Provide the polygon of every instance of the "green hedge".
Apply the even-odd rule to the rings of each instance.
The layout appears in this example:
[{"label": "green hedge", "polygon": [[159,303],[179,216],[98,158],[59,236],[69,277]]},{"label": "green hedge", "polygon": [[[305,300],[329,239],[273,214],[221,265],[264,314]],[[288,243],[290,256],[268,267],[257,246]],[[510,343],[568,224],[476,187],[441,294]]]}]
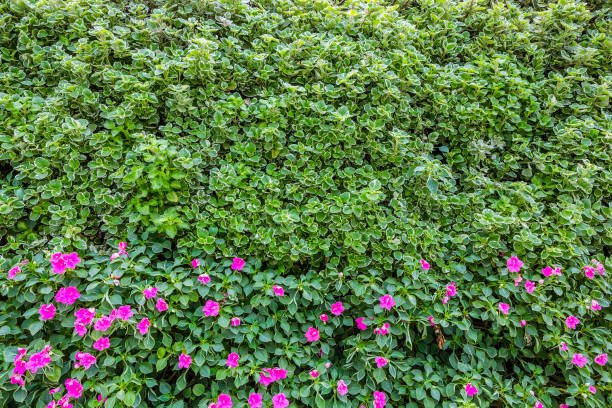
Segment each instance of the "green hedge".
[{"label": "green hedge", "polygon": [[4,2],[0,7],[0,215],[0,243],[8,250],[48,247],[85,249],[87,242],[99,246],[125,237],[125,230],[171,237],[180,249],[196,245],[210,254],[229,257],[239,253],[302,268],[353,270],[371,268],[389,270],[414,263],[411,253],[426,257],[443,268],[450,259],[481,266],[500,252],[514,252],[533,261],[559,262],[569,255],[587,262],[589,254],[609,254],[612,241],[612,196],[610,96],[610,10],[598,2],[508,3],[422,1],[418,2],[350,1],[336,3],[323,1],[146,1],[102,1]]}]

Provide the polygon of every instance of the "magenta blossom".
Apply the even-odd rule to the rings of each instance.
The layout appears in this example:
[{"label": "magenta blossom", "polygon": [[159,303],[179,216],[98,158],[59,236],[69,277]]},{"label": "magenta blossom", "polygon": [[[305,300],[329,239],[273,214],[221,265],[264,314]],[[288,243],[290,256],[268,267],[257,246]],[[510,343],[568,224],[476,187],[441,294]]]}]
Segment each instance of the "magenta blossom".
[{"label": "magenta blossom", "polygon": [[149,319],[145,317],[137,324],[137,329],[140,331],[141,335],[145,335],[148,331],[150,324],[150,323]]},{"label": "magenta blossom", "polygon": [[434,317],[433,316],[429,316],[428,318],[430,322],[431,327],[432,326],[435,326],[434,319]]},{"label": "magenta blossom", "polygon": [[20,267],[19,266],[15,266],[9,270],[8,275],[8,279],[12,279],[11,280],[15,279],[16,275],[22,272]]},{"label": "magenta blossom", "polygon": [[99,351],[101,351],[110,347],[110,341],[108,337],[102,337],[96,341],[93,345],[93,348]]},{"label": "magenta blossom", "polygon": [[348,388],[344,382],[343,380],[339,380],[337,384],[337,390],[340,396],[341,395],[346,395],[348,392]]},{"label": "magenta blossom", "polygon": [[534,408],[544,408],[542,403],[539,401],[537,401],[534,406]]},{"label": "magenta blossom", "polygon": [[549,266],[546,267],[542,269],[542,274],[546,277],[548,277],[552,275],[553,273],[553,268]]},{"label": "magenta blossom", "polygon": [[193,259],[191,262],[192,268],[195,269],[199,267],[200,265],[200,261],[197,259]]},{"label": "magenta blossom", "polygon": [[575,329],[577,324],[581,323],[580,322],[580,320],[574,316],[572,315],[571,315],[567,317],[565,321],[568,329]]},{"label": "magenta blossom", "polygon": [[73,398],[78,398],[82,395],[83,388],[81,384],[78,380],[74,379],[67,379],[65,382],[66,392],[67,390],[67,396]]},{"label": "magenta blossom", "polygon": [[393,298],[388,294],[385,295],[379,298],[380,303],[380,307],[384,309],[391,310],[392,307],[396,304]]},{"label": "magenta blossom", "polygon": [[50,389],[49,392],[50,395],[54,394],[60,391],[60,387],[55,387],[57,388]]},{"label": "magenta blossom", "polygon": [[155,298],[157,295],[159,289],[156,287],[152,287],[143,290],[143,294],[144,294],[146,299],[148,299]]},{"label": "magenta blossom", "polygon": [[80,323],[77,321],[75,321],[74,325],[75,333],[81,337],[83,337],[87,332],[87,328],[84,324]]},{"label": "magenta blossom", "polygon": [[243,259],[235,257],[234,259],[233,257],[233,262],[231,266],[231,269],[241,271],[245,265],[245,261]]},{"label": "magenta blossom", "polygon": [[287,371],[283,369],[276,367],[278,368],[263,368],[261,373],[259,383],[266,386],[276,381],[286,378],[287,374]]},{"label": "magenta blossom", "polygon": [[596,388],[592,385],[591,384],[588,388],[588,389],[592,394],[596,394]]},{"label": "magenta blossom", "polygon": [[342,303],[343,302],[338,302],[331,305],[331,313],[337,316],[341,314],[345,309]]},{"label": "magenta blossom", "polygon": [[273,404],[273,408],[285,408],[289,405],[289,401],[286,397],[284,393],[280,393],[273,396],[272,400]]},{"label": "magenta blossom", "polygon": [[389,333],[389,329],[390,325],[389,323],[385,323],[379,328],[375,328],[374,331],[375,334],[385,335]]},{"label": "magenta blossom", "polygon": [[591,261],[596,265],[596,267],[599,273],[603,276],[605,275],[604,272],[605,270],[603,264],[601,262],[594,260]]},{"label": "magenta blossom", "polygon": [[310,328],[306,331],[305,336],[308,342],[313,342],[319,340],[320,337],[319,332],[316,328],[310,327],[308,327]]},{"label": "magenta blossom", "polygon": [[273,291],[276,296],[284,296],[284,289],[281,287],[277,285],[273,285]]},{"label": "magenta blossom", "polygon": [[373,393],[374,399],[374,403],[373,401],[374,408],[383,408],[386,404],[386,395],[382,392],[378,391],[374,391]]},{"label": "magenta blossom", "polygon": [[124,321],[128,321],[133,315],[134,314],[132,310],[130,305],[126,305],[118,308],[117,313],[117,317]]},{"label": "magenta blossom", "polygon": [[205,285],[210,282],[211,279],[210,278],[207,274],[202,274],[198,276],[198,281]]},{"label": "magenta blossom", "polygon": [[189,368],[192,361],[191,357],[188,355],[184,353],[182,353],[179,357],[178,367],[187,369]]},{"label": "magenta blossom", "polygon": [[377,364],[377,367],[380,368],[385,366],[388,364],[388,360],[384,357],[378,356],[374,358]]},{"label": "magenta blossom", "polygon": [[71,286],[69,287],[64,287],[59,289],[55,296],[56,302],[61,303],[68,304],[72,304],[80,297],[80,293],[78,291],[76,287]]},{"label": "magenta blossom", "polygon": [[77,352],[75,356],[76,361],[75,364],[75,368],[80,368],[78,367],[82,366],[86,369],[89,369],[91,365],[95,364],[97,360],[96,359],[93,355],[86,353],[81,352]]},{"label": "magenta blossom", "polygon": [[507,266],[510,272],[520,272],[521,267],[525,264],[518,258],[513,256],[507,260]]},{"label": "magenta blossom", "polygon": [[498,306],[500,310],[503,314],[508,315],[510,306],[508,304],[499,302]]},{"label": "magenta blossom", "polygon": [[262,395],[258,393],[252,393],[254,394],[250,394],[248,401],[250,408],[261,408],[262,406]]},{"label": "magenta blossom", "polygon": [[525,287],[528,293],[532,293],[533,292],[535,287],[535,283],[528,280],[525,283]]},{"label": "magenta blossom", "polygon": [[423,259],[420,260],[420,261],[422,269],[427,270],[431,269],[430,268],[430,264],[428,262]]},{"label": "magenta blossom", "polygon": [[326,314],[321,314],[320,316],[320,320],[323,322],[327,322],[328,320],[328,315]]},{"label": "magenta blossom", "polygon": [[239,326],[241,322],[240,318],[236,317],[235,317],[231,319],[231,325],[234,326]]},{"label": "magenta blossom", "polygon": [[238,365],[238,361],[240,358],[240,356],[236,353],[230,353],[228,356],[226,363],[227,366],[230,367],[237,367]]},{"label": "magenta blossom", "polygon": [[162,312],[168,309],[168,305],[166,302],[163,298],[158,298],[158,299],[156,303],[156,307],[159,312]]},{"label": "magenta blossom", "polygon": [[520,325],[522,326],[520,327],[525,327],[527,323],[526,324],[526,320],[521,320]]},{"label": "magenta blossom", "polygon": [[567,351],[568,349],[568,348],[565,342],[562,342],[561,345],[561,351]]},{"label": "magenta blossom", "polygon": [[593,279],[596,271],[594,267],[590,266],[586,266],[582,268],[585,272],[585,276],[590,279]]},{"label": "magenta blossom", "polygon": [[52,304],[43,304],[39,309],[39,313],[41,317],[41,320],[48,320],[53,319],[54,315],[55,315],[56,309],[54,305]]},{"label": "magenta blossom", "polygon": [[95,316],[95,308],[89,308],[87,309],[81,308],[76,312],[74,314],[76,318],[75,323],[75,324],[78,323],[84,325],[89,325],[93,320]]},{"label": "magenta blossom", "polygon": [[231,396],[226,394],[220,394],[217,399],[216,408],[230,408],[232,407],[232,403]]},{"label": "magenta blossom", "polygon": [[604,354],[601,354],[596,357],[595,357],[594,361],[601,366],[603,366],[607,363],[608,359],[608,354],[606,353],[602,353]]},{"label": "magenta blossom", "polygon": [[202,309],[206,317],[207,316],[217,316],[220,310],[219,303],[208,299],[205,305]]},{"label": "magenta blossom", "polygon": [[98,319],[94,325],[95,330],[104,332],[111,326],[113,319],[109,316],[104,315]]},{"label": "magenta blossom", "polygon": [[516,288],[518,286],[520,282],[522,282],[523,279],[520,273],[516,279],[515,278],[514,284]]},{"label": "magenta blossom", "polygon": [[319,372],[316,370],[311,370],[309,373],[311,377],[316,378],[319,376]]},{"label": "magenta blossom", "polygon": [[582,368],[582,367],[588,363],[588,359],[584,356],[580,354],[575,353],[573,356],[572,361],[573,364],[577,365]]},{"label": "magenta blossom", "polygon": [[601,307],[596,300],[592,300],[591,304],[591,308],[594,312],[595,311],[601,310]]},{"label": "magenta blossom", "polygon": [[365,318],[364,317],[360,317],[360,318],[355,319],[355,321],[359,330],[366,330],[367,328],[367,324],[366,326],[363,322]]},{"label": "magenta blossom", "polygon": [[49,353],[52,347],[47,345],[38,353],[33,354],[25,365],[25,369],[29,370],[33,374],[37,372],[38,370],[43,368],[49,364],[51,360]]},{"label": "magenta blossom", "polygon": [[478,389],[470,383],[467,383],[465,387],[465,390],[468,397],[478,394]]}]

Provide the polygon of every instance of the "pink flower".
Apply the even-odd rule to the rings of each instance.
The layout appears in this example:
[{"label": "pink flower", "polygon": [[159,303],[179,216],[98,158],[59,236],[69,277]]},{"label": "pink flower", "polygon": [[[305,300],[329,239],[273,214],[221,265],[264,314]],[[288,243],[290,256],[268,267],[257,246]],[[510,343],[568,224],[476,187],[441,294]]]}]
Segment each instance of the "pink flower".
[{"label": "pink flower", "polygon": [[522,280],[523,280],[521,274],[519,274],[517,278],[516,277],[514,284],[516,288]]},{"label": "pink flower", "polygon": [[541,402],[539,401],[538,400],[534,406],[534,408],[544,408]]},{"label": "pink flower", "polygon": [[565,342],[562,342],[561,345],[561,351],[567,351],[568,349],[568,348]]},{"label": "pink flower", "polygon": [[274,368],[272,369],[268,368],[264,368],[260,374],[260,383],[266,386],[272,383],[281,379],[286,378],[287,373],[286,370],[279,368]]},{"label": "pink flower", "polygon": [[467,383],[465,387],[465,390],[468,397],[478,394],[478,389],[470,383]]},{"label": "pink flower", "polygon": [[81,262],[81,259],[76,252],[73,252],[69,254],[64,254],[62,257],[64,261],[65,265],[67,269],[73,269],[75,268],[77,264]]},{"label": "pink flower", "polygon": [[67,390],[67,396],[73,398],[78,398],[82,395],[83,388],[81,384],[78,380],[74,379],[67,379],[65,382],[66,392]]},{"label": "pink flower", "polygon": [[430,264],[428,262],[423,259],[420,260],[420,261],[422,269],[427,270],[431,269],[430,268]]},{"label": "pink flower", "polygon": [[551,276],[553,273],[553,268],[552,268],[549,266],[546,267],[542,269],[542,274],[547,277]]},{"label": "pink flower", "polygon": [[119,242],[118,245],[118,249],[121,251],[125,251],[127,247],[127,243],[125,242]]},{"label": "pink flower", "polygon": [[10,378],[11,385],[12,384],[17,384],[23,387],[25,383],[23,379],[20,375],[12,375]]},{"label": "pink flower", "polygon": [[75,363],[75,368],[80,368],[78,367],[82,366],[86,369],[89,369],[91,365],[95,364],[97,360],[96,359],[93,355],[87,353],[77,352],[74,358],[78,361],[76,362]]},{"label": "pink flower", "polygon": [[94,329],[100,331],[104,332],[111,326],[113,319],[111,319],[111,317],[104,315],[98,319],[94,325]]},{"label": "pink flower", "polygon": [[284,393],[280,393],[273,396],[272,400],[273,404],[273,408],[286,408],[289,404],[289,402]]},{"label": "pink flower", "polygon": [[605,353],[598,355],[594,360],[595,362],[601,366],[603,366],[607,363],[608,359],[608,357],[607,353]]},{"label": "pink flower", "polygon": [[55,387],[57,388],[54,388],[50,390],[49,389],[49,394],[51,395],[56,393],[60,391],[60,387]]},{"label": "pink flower", "polygon": [[68,304],[72,304],[80,297],[80,293],[78,291],[76,287],[71,286],[69,287],[64,287],[59,289],[55,296],[56,302],[61,303]]},{"label": "pink flower", "polygon": [[434,319],[434,317],[433,316],[429,316],[428,318],[430,322],[431,327],[432,326],[435,326]]},{"label": "pink flower", "polygon": [[572,361],[573,364],[577,365],[582,368],[582,367],[588,363],[588,359],[584,356],[580,354],[575,353],[573,356]]},{"label": "pink flower", "polygon": [[337,390],[340,396],[341,395],[345,395],[348,393],[348,389],[346,385],[343,380],[339,380],[337,384]]},{"label": "pink flower", "polygon": [[388,364],[388,360],[386,358],[379,356],[375,357],[375,359],[377,366],[379,368],[386,366]]},{"label": "pink flower", "polygon": [[520,327],[525,327],[527,323],[526,322],[525,320],[521,320],[520,325],[522,326]]},{"label": "pink flower", "polygon": [[158,298],[158,299],[156,303],[156,307],[159,312],[162,312],[168,309],[168,305],[166,302],[163,298]]},{"label": "pink flower", "polygon": [[591,308],[594,312],[595,311],[601,310],[601,307],[596,300],[592,300],[591,304]]},{"label": "pink flower", "polygon": [[145,335],[148,331],[150,324],[150,323],[149,319],[145,317],[137,324],[137,329],[140,331],[141,335]]},{"label": "pink flower", "polygon": [[581,323],[580,322],[580,320],[574,316],[572,315],[571,315],[567,317],[565,321],[568,329],[575,329],[577,324]]},{"label": "pink flower", "polygon": [[217,316],[220,310],[219,303],[208,299],[205,305],[202,309],[206,317],[207,316]]},{"label": "pink flower", "polygon": [[327,322],[328,320],[328,316],[325,314],[321,314],[320,316],[320,320],[323,322]]},{"label": "pink flower", "polygon": [[144,294],[146,299],[148,299],[155,298],[157,295],[159,289],[156,287],[153,287],[143,290],[143,294]]},{"label": "pink flower", "polygon": [[595,268],[591,266],[586,266],[581,269],[585,270],[585,274],[589,279],[593,279],[595,274]]},{"label": "pink flower", "polygon": [[343,306],[342,302],[338,302],[331,305],[331,313],[337,316],[341,314],[345,309]]},{"label": "pink flower", "polygon": [[562,269],[558,267],[554,269],[553,274],[556,275],[560,276],[562,275],[561,270]]},{"label": "pink flower", "polygon": [[355,321],[357,324],[358,329],[362,330],[366,330],[367,328],[367,324],[366,326],[363,322],[365,318],[364,317],[360,317],[360,318],[355,319]]},{"label": "pink flower", "polygon": [[192,268],[195,269],[199,267],[200,265],[200,261],[197,259],[193,259],[191,262]]},{"label": "pink flower", "polygon": [[446,295],[448,298],[452,297],[456,295],[456,290],[454,281],[448,284],[446,287]]},{"label": "pink flower", "polygon": [[53,268],[52,272],[56,274],[63,274],[65,271],[66,267],[65,262],[61,253],[57,252],[59,253],[56,253],[52,254],[51,259],[50,261]]},{"label": "pink flower", "polygon": [[326,364],[325,362],[325,367],[328,368],[332,367],[331,366],[331,363],[327,362]]},{"label": "pink flower", "polygon": [[310,377],[317,378],[319,376],[319,372],[316,370],[312,370],[308,373],[312,376]]},{"label": "pink flower", "polygon": [[236,317],[235,317],[231,319],[231,325],[234,326],[239,326],[241,322],[240,318]]},{"label": "pink flower", "polygon": [[220,394],[217,399],[216,408],[230,408],[232,407],[232,403],[231,396],[226,394]]},{"label": "pink flower", "polygon": [[128,321],[133,315],[134,314],[132,310],[130,305],[126,305],[118,308],[118,310],[117,314],[120,319],[124,321]]},{"label": "pink flower", "polygon": [[374,403],[373,401],[374,408],[383,408],[386,404],[386,396],[383,392],[375,391],[373,392],[374,398]]},{"label": "pink flower", "polygon": [[28,370],[32,373],[36,373],[39,369],[43,368],[49,364],[51,360],[50,359],[49,351],[51,350],[51,346],[46,346],[38,353],[33,354],[29,359],[24,368]]},{"label": "pink flower", "polygon": [[316,328],[310,327],[308,327],[310,328],[306,331],[305,336],[308,342],[313,342],[319,340],[320,337],[319,332]]},{"label": "pink flower", "polygon": [[604,276],[604,269],[605,271],[603,264],[595,260],[592,260],[593,263],[596,264],[596,267],[599,273],[603,276]]},{"label": "pink flower", "polygon": [[281,287],[277,285],[273,285],[273,291],[276,296],[284,296],[284,289]]},{"label": "pink flower", "polygon": [[56,309],[54,305],[52,304],[43,304],[39,309],[39,313],[41,317],[41,320],[46,320],[53,319],[54,315],[55,315]]},{"label": "pink flower", "polygon": [[588,387],[588,389],[592,394],[596,394],[596,388],[592,385]]},{"label": "pink flower", "polygon": [[388,323],[384,323],[382,327],[374,329],[374,333],[377,334],[385,335],[389,333],[388,328],[389,330],[390,324]]},{"label": "pink flower", "polygon": [[532,293],[535,287],[535,283],[528,280],[525,283],[525,287],[528,293]]},{"label": "pink flower", "polygon": [[74,324],[75,332],[75,333],[81,337],[82,337],[87,333],[87,329],[85,325],[77,321],[76,320]]},{"label": "pink flower", "polygon": [[248,401],[250,408],[258,408],[262,407],[262,395],[258,393],[252,393],[254,394],[250,394]]},{"label": "pink flower", "polygon": [[183,368],[187,369],[189,368],[192,361],[191,357],[188,355],[184,353],[182,353],[179,357],[179,361],[178,366],[179,368]]},{"label": "pink flower", "polygon": [[228,356],[226,363],[227,366],[230,367],[237,367],[238,365],[238,361],[240,358],[238,354],[236,353],[230,353]]},{"label": "pink flower", "polygon": [[17,274],[21,273],[21,270],[19,266],[15,266],[9,270],[8,275],[8,279],[14,279]]},{"label": "pink flower", "polygon": [[392,307],[396,304],[393,298],[388,294],[385,295],[379,298],[380,303],[380,307],[384,309],[391,310]]},{"label": "pink flower", "polygon": [[508,304],[499,302],[498,306],[500,310],[503,314],[508,315],[509,310],[510,306]]},{"label": "pink flower", "polygon": [[561,404],[559,408],[569,408],[569,405],[565,404]]},{"label": "pink flower", "polygon": [[198,276],[198,281],[199,281],[204,285],[205,285],[210,282],[211,279],[210,278],[207,274],[202,274]]},{"label": "pink flower", "polygon": [[233,257],[233,262],[231,266],[231,269],[241,271],[243,268],[245,264],[245,262],[243,259],[235,257],[234,259]]},{"label": "pink flower", "polygon": [[98,394],[97,399],[98,402],[102,402],[103,405],[107,400],[107,398],[103,398],[105,399],[103,400],[102,394]]},{"label": "pink flower", "polygon": [[87,309],[81,308],[76,312],[74,314],[76,318],[75,323],[80,323],[78,324],[86,325],[90,324],[93,320],[95,316],[95,308],[89,308]]},{"label": "pink flower", "polygon": [[521,267],[525,264],[518,258],[513,256],[507,260],[507,266],[510,272],[520,272]]},{"label": "pink flower", "polygon": [[108,337],[102,337],[96,341],[93,345],[93,348],[99,351],[105,350],[106,349],[110,347],[110,341]]}]

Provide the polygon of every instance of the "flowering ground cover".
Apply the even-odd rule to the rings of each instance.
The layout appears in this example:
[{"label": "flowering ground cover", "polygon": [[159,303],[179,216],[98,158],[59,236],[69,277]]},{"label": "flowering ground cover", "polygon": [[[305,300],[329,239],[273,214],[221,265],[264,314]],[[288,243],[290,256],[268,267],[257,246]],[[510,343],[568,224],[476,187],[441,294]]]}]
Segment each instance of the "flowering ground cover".
[{"label": "flowering ground cover", "polygon": [[372,0],[8,0],[0,3],[0,311],[0,406],[65,407],[300,407],[612,407],[609,356],[612,345],[609,272],[612,267],[612,124],[610,108],[612,11],[606,1]]}]

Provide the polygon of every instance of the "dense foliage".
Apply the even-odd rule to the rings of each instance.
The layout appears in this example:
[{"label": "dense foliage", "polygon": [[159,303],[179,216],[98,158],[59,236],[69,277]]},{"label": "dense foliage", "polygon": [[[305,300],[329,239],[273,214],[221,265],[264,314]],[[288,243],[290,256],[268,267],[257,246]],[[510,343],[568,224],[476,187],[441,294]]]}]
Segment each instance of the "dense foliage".
[{"label": "dense foliage", "polygon": [[[371,407],[378,392],[385,395],[385,403],[373,407],[450,407],[501,406],[556,407],[562,402],[568,406],[605,407],[611,405],[610,344],[610,284],[603,265],[596,262],[582,268],[533,270],[514,257],[471,272],[458,267],[446,274],[422,262],[388,276],[372,271],[353,276],[308,272],[298,276],[263,268],[256,261],[201,259],[192,260],[171,253],[166,245],[145,245],[144,241],[133,239],[136,246],[120,247],[120,252],[84,256],[82,260],[74,254],[11,260],[11,265],[20,265],[12,279],[2,284],[0,325],[3,377],[8,382],[22,346],[24,369],[41,360],[31,356],[49,346],[50,353],[37,371],[11,377],[13,382],[23,381],[23,387],[2,382],[0,403],[7,407],[14,401],[33,407],[55,407],[48,392],[60,386],[55,396],[63,396],[65,379],[83,385],[72,401],[77,406],[100,406],[99,400],[107,399],[105,406],[173,407],[205,407],[230,408],[221,398],[228,395],[234,407],[246,407],[250,394],[261,394],[265,407],[286,408],[275,400],[281,393],[293,406],[326,407]],[[262,370],[275,368],[279,374],[269,385],[262,377]]]},{"label": "dense foliage", "polygon": [[[7,0],[0,3],[0,265],[3,275],[0,288],[1,405],[46,406],[48,390],[69,379],[82,380],[85,395],[74,404],[95,405],[96,392],[108,397],[106,404],[169,407],[208,405],[225,391],[239,407],[255,387],[259,368],[281,367],[289,373],[263,391],[265,405],[281,391],[297,406],[372,404],[373,391],[385,392],[389,405],[416,407],[559,405],[599,407],[612,405],[609,366],[594,363],[595,356],[612,352],[609,276],[586,277],[582,266],[612,268],[612,122],[610,112],[612,13],[606,1],[467,1],[167,0]],[[131,305],[136,316],[112,324],[111,348],[98,352],[91,347],[100,335],[91,330],[83,338],[74,332],[74,311],[95,306],[97,319],[122,305]],[[51,345],[51,363],[20,386],[8,381],[19,348],[27,348],[25,359]],[[53,275],[50,259],[59,252],[77,251],[84,260],[64,274]],[[73,285],[82,295],[72,307],[54,302],[57,290]],[[170,308],[160,313],[141,291],[156,285]],[[76,352],[96,354],[97,363],[87,370],[73,368]],[[223,301],[218,318],[202,317],[206,300]],[[129,251],[109,262],[109,247],[127,238]],[[511,255],[523,260],[522,281],[506,265]],[[310,326],[319,328],[322,338],[311,345],[303,335]],[[398,303],[389,312],[375,305],[387,293]],[[146,314],[152,323],[148,334],[142,337],[135,326]],[[194,358],[187,371],[176,368],[182,351]],[[238,368],[224,367],[229,352],[241,355]],[[247,259],[245,270],[230,269],[232,257]],[[574,353],[589,357],[582,369],[570,362]],[[330,313],[330,305],[341,301],[346,309],[339,317]],[[338,379],[349,385],[347,396],[336,395]],[[205,285],[196,278],[207,267],[212,281]],[[573,330],[565,325],[570,314],[582,322]],[[542,268],[561,267],[562,273],[543,276]],[[272,284],[284,287],[285,297],[273,296]],[[366,316],[367,330],[359,330],[354,319]],[[50,309],[52,302],[57,310],[52,320],[40,320]],[[465,386],[469,382],[480,392],[467,398]],[[389,358],[388,366],[376,367],[375,356]],[[197,272],[189,264],[195,256],[203,261]],[[315,366],[322,375],[315,381],[307,373]],[[374,334],[387,321],[390,335]],[[234,328],[228,321],[238,315],[244,323]],[[421,269],[421,257],[431,263],[431,270]],[[510,306],[509,315],[501,313],[500,302]],[[318,319],[323,312],[330,316],[326,325]]]}]

